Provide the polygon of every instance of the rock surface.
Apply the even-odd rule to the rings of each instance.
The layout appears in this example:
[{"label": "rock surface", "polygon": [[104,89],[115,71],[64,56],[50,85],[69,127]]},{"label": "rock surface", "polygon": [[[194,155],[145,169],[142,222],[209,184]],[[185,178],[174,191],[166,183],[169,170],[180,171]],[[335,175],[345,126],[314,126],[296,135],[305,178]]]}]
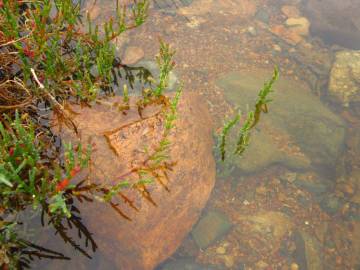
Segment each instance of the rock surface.
[{"label": "rock surface", "polygon": [[[94,233],[98,245],[104,254],[120,269],[135,270],[146,269],[152,269],[175,251],[196,222],[207,201],[215,181],[215,167],[212,151],[211,120],[204,104],[197,94],[191,93],[184,93],[179,103],[176,127],[169,138],[172,142],[170,153],[171,160],[176,162],[173,170],[168,172],[168,178],[162,177],[162,185],[158,181],[146,187],[148,193],[131,188],[120,191],[131,200],[138,211],[123,202],[120,196],[114,199],[119,205],[120,210],[129,217],[131,221],[124,219],[113,210],[108,204],[98,203],[89,203],[82,209],[82,214],[90,231]],[[158,112],[160,107],[154,107],[146,109],[143,115],[145,119],[141,120],[136,109],[131,109],[126,115],[120,112],[117,107],[121,100],[115,97],[95,106],[82,108],[75,106],[71,107],[75,113],[74,120],[78,128],[82,141],[96,143],[96,148],[92,154],[92,162],[90,178],[93,182],[115,184],[119,182],[120,176],[126,174],[143,161],[145,146],[153,147],[159,139],[163,121]],[[137,175],[129,174],[125,177],[129,182],[138,181]],[[63,129],[63,138],[74,137],[67,129]],[[131,98],[132,103],[136,98]],[[163,186],[167,186],[168,192]]]},{"label": "rock surface", "polygon": [[[240,224],[242,224],[237,226],[236,230],[242,239],[256,239],[261,242],[261,250],[268,254],[275,253],[280,247],[282,241],[287,234],[293,229],[294,225],[290,218],[286,215],[280,212],[274,211],[259,211],[251,215],[247,215],[239,216]],[[251,241],[244,241],[241,248],[249,252],[253,249]]]},{"label": "rock surface", "polygon": [[[270,97],[273,101],[269,104],[269,114],[263,114],[257,127],[258,131],[254,132],[250,139],[251,143],[243,156],[236,161],[238,167],[247,171],[253,171],[258,166],[264,167],[269,165],[280,163],[293,168],[304,168],[309,164],[308,160],[317,165],[333,166],[344,145],[345,125],[341,119],[322,104],[318,98],[312,94],[306,85],[300,82],[281,75],[279,80],[275,83],[274,92]],[[247,106],[253,108],[259,91],[265,82],[271,78],[271,71],[263,69],[254,69],[224,74],[217,82],[218,86],[224,89],[227,100],[234,105],[239,107],[242,111],[246,111]],[[284,156],[275,153],[280,150]],[[256,164],[250,167],[245,164]]]},{"label": "rock surface", "polygon": [[360,10],[360,2],[357,0],[327,0],[325,1],[321,0],[308,0],[305,7],[305,12],[311,22],[311,32],[320,37],[326,42],[330,44],[336,44],[353,49],[360,49],[360,20],[359,16]]},{"label": "rock surface", "polygon": [[[272,165],[281,164],[291,169],[297,170],[306,169],[310,164],[310,160],[305,155],[300,152],[291,152],[292,149],[284,149],[280,147],[279,142],[274,138],[270,132],[262,130],[254,130],[251,135],[250,144],[245,152],[241,158],[236,157],[233,161],[236,163],[237,167],[241,169],[244,173],[251,173],[268,167]],[[285,140],[288,136],[281,131],[276,131],[281,134]],[[294,150],[297,151],[296,147]]]},{"label": "rock surface", "polygon": [[344,106],[348,106],[350,101],[359,102],[360,100],[360,51],[341,51],[336,53],[336,58],[335,62],[332,67],[330,76],[329,87],[329,92],[332,97],[337,100],[341,102]]},{"label": "rock surface", "polygon": [[295,240],[297,248],[295,253],[295,257],[296,257],[300,264],[300,269],[315,270],[320,270],[324,269],[322,257],[323,257],[321,243],[313,236],[303,231],[295,231]]},{"label": "rock surface", "polygon": [[[310,23],[306,17],[302,17],[297,16],[293,17],[288,17],[288,18],[283,25],[277,24],[279,25],[273,25],[270,29],[271,32],[286,42],[291,45],[296,45],[304,41],[304,37],[306,37],[309,33],[309,31]],[[288,14],[294,13],[295,12],[288,8],[284,8],[284,11]]]},{"label": "rock surface", "polygon": [[136,63],[141,60],[144,56],[144,52],[140,47],[130,46],[126,48],[123,58],[121,60],[122,64],[127,65],[131,65]]},{"label": "rock surface", "polygon": [[308,173],[304,173],[297,175],[296,179],[294,180],[294,184],[298,187],[307,191],[317,196],[321,196],[323,194],[332,190],[334,186],[334,182],[330,181],[326,178],[322,177],[322,176],[312,172],[306,172]]},{"label": "rock surface", "polygon": [[226,215],[220,212],[212,211],[207,213],[203,218],[202,217],[192,231],[192,235],[196,242],[198,246],[202,249],[206,248],[217,240],[218,240],[228,232],[232,226]]}]

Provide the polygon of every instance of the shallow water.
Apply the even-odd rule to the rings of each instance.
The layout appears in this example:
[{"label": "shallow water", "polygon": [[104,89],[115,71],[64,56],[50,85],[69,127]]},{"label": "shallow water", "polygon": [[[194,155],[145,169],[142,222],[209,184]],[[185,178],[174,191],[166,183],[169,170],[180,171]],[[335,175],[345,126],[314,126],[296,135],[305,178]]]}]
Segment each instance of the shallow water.
[{"label": "shallow water", "polygon": [[[271,75],[274,64],[280,67],[280,79],[275,86],[274,100],[269,106],[269,113],[263,115],[251,138],[251,142],[243,157],[227,161],[226,166],[218,160],[216,184],[197,224],[170,258],[159,265],[156,269],[338,269],[359,269],[360,263],[360,142],[359,94],[360,88],[360,56],[349,49],[360,49],[360,24],[356,14],[360,14],[360,3],[356,1],[246,0],[166,0],[153,2],[148,20],[143,26],[127,34],[116,43],[121,58],[128,47],[139,47],[144,54],[135,66],[151,62],[158,51],[158,36],[176,48],[176,76],[184,85],[185,91],[196,91],[202,96],[213,118],[214,134],[218,133],[225,119],[230,118],[239,107],[244,114],[252,106],[257,92]],[[59,250],[71,257],[70,261],[42,261],[34,264],[34,269],[117,269],[116,258],[109,257],[106,249],[99,249],[94,253],[86,247],[93,259],[88,259],[63,243],[50,231],[49,235],[42,235],[39,244]],[[92,0],[85,3],[98,23],[110,16],[116,7],[113,1],[103,0],[92,6]],[[108,236],[109,248],[114,240]],[[103,219],[96,212],[100,225]],[[137,259],[137,254],[127,254]],[[77,239],[75,231],[72,238]]]}]

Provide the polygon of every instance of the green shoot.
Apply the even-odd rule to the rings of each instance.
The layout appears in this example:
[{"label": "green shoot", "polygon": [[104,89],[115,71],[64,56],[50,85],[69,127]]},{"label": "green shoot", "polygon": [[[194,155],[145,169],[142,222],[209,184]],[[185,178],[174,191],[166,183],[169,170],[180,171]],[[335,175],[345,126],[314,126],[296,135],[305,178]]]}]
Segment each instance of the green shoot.
[{"label": "green shoot", "polygon": [[234,125],[235,125],[239,122],[240,118],[240,114],[238,112],[235,117],[224,124],[224,126],[220,136],[220,144],[221,160],[223,161],[225,160],[226,152],[226,139],[228,135],[228,134]]},{"label": "green shoot", "polygon": [[[239,131],[238,138],[236,142],[234,154],[238,155],[242,155],[248,146],[250,141],[251,129],[255,127],[258,122],[260,118],[261,112],[267,113],[267,104],[272,101],[268,96],[273,92],[273,85],[277,80],[279,76],[278,68],[275,66],[274,71],[272,78],[268,82],[264,83],[263,88],[259,92],[254,111],[249,112],[245,121]],[[220,147],[221,160],[224,161],[226,152],[226,139],[231,129],[239,122],[240,116],[236,114],[235,118],[225,123],[220,136],[220,140],[219,149]]]},{"label": "green shoot", "polygon": [[159,54],[156,58],[157,63],[160,71],[159,79],[159,83],[155,89],[154,92],[155,96],[161,96],[168,85],[170,73],[174,67],[175,65],[174,61],[172,59],[175,53],[175,51],[171,49],[170,45],[164,42],[160,39],[160,50]]}]

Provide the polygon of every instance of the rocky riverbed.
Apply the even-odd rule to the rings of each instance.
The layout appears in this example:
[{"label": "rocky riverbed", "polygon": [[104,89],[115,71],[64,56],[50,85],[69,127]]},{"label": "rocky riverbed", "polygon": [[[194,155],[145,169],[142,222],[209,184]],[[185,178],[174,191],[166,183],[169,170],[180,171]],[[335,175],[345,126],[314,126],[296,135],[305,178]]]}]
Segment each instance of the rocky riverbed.
[{"label": "rocky riverbed", "polygon": [[[185,160],[182,171],[189,174],[196,171],[197,178],[176,176],[182,180],[173,186],[174,193],[166,194],[156,199],[164,202],[164,208],[146,208],[140,227],[126,225],[111,215],[107,223],[113,225],[108,229],[95,221],[93,226],[102,232],[105,241],[107,237],[117,238],[119,243],[117,247],[103,245],[102,252],[111,265],[136,265],[138,269],[183,270],[218,269],[287,270],[308,269],[357,269],[360,264],[360,169],[359,48],[359,24],[360,2],[353,0],[342,1],[296,0],[195,0],[187,1],[154,1],[146,24],[115,43],[129,66],[150,63],[158,50],[158,36],[162,37],[176,48],[176,70],[173,76],[173,83],[183,82],[185,91],[196,91],[204,100],[199,106],[189,101],[193,109],[184,114],[194,117],[189,131],[180,130]],[[280,78],[275,87],[268,113],[262,115],[260,123],[252,133],[250,146],[241,158],[228,161],[230,170],[224,174],[223,165],[219,160],[215,188],[206,204],[213,182],[213,168],[210,158],[212,150],[209,136],[212,123],[214,136],[218,135],[225,119],[230,119],[239,108],[244,114],[253,107],[257,92],[270,75],[275,65],[279,66]],[[94,13],[100,20],[112,13],[112,2],[102,0],[95,7],[104,11]],[[211,117],[202,118],[204,104],[210,112]],[[191,146],[185,145],[191,133],[195,140]],[[201,148],[201,155],[196,154],[195,147]],[[123,230],[130,232],[124,237]]]}]

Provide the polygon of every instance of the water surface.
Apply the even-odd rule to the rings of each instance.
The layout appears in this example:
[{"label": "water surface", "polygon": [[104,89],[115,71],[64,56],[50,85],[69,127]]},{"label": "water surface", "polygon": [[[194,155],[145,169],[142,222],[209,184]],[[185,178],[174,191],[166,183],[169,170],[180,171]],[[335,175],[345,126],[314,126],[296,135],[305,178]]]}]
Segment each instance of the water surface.
[{"label": "water surface", "polygon": [[[218,135],[224,120],[232,116],[239,107],[244,114],[252,106],[257,93],[275,65],[279,66],[280,76],[268,114],[262,116],[261,122],[253,132],[250,145],[243,157],[230,160],[224,165],[218,160],[216,185],[198,223],[173,255],[156,269],[320,269],[359,269],[360,239],[360,120],[359,116],[360,56],[352,49],[360,49],[360,23],[356,14],[360,14],[359,1],[243,0],[159,0],[152,3],[148,20],[143,26],[127,33],[116,42],[119,56],[123,58],[128,47],[137,47],[141,60],[133,65],[153,66],[152,62],[159,48],[159,36],[176,48],[176,78],[184,84],[185,91],[195,91],[201,95],[211,114],[214,125],[214,135]],[[65,252],[71,261],[42,261],[35,269],[117,269],[113,258],[107,256],[107,250],[97,250],[89,260],[50,234],[40,241]],[[112,15],[116,4],[109,0],[84,3],[98,23]]]}]

